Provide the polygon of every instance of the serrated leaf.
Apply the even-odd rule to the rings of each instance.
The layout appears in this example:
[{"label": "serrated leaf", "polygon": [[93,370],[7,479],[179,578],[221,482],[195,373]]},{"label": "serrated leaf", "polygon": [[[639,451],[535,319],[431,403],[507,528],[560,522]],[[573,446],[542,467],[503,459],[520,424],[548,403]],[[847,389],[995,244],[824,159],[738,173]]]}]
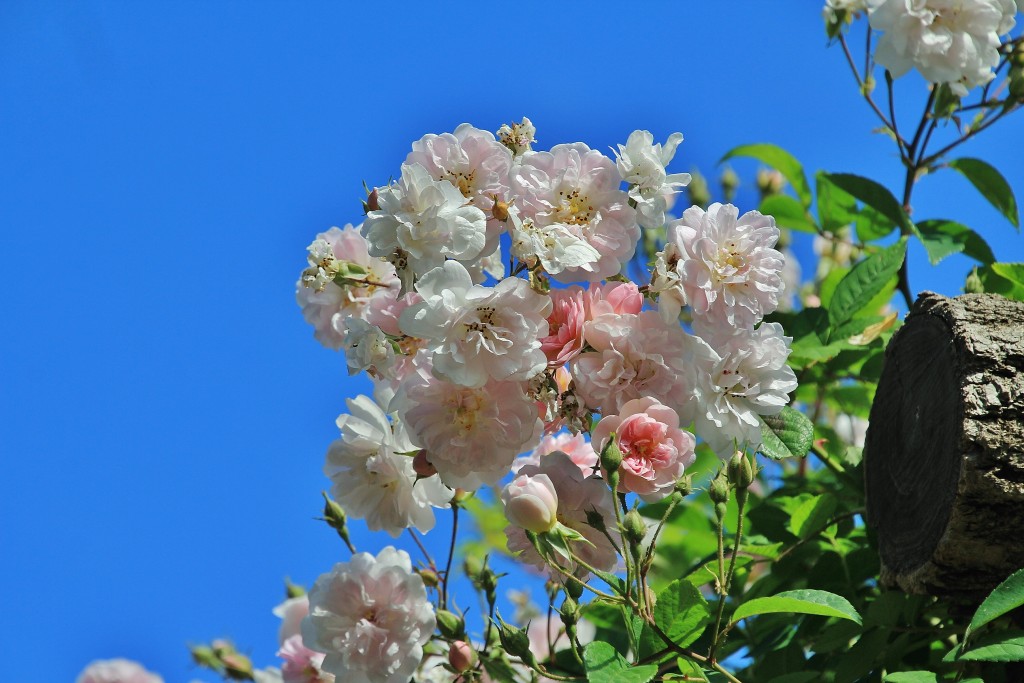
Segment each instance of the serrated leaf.
[{"label": "serrated leaf", "polygon": [[974,643],[969,650],[955,659],[959,661],[986,661],[1001,662],[1024,661],[1024,631],[1016,630],[990,634]]},{"label": "serrated leaf", "polygon": [[625,658],[615,650],[614,646],[602,641],[595,641],[585,646],[583,658],[587,674],[587,680],[591,683],[647,683],[652,680],[657,673],[658,665],[647,665],[631,667]]},{"label": "serrated leaf", "polygon": [[910,672],[900,672],[888,674],[883,679],[884,683],[937,683],[938,679],[936,674],[928,671],[912,671]]},{"label": "serrated leaf", "polygon": [[996,587],[981,604],[976,611],[965,633],[965,640],[970,637],[971,633],[986,624],[1012,610],[1024,605],[1024,568],[1014,573]]},{"label": "serrated leaf", "polygon": [[808,538],[814,533],[818,532],[832,516],[837,506],[837,499],[832,495],[827,493],[815,496],[803,502],[791,515],[786,527],[795,535],[802,540]]},{"label": "serrated leaf", "polygon": [[981,236],[963,224],[945,219],[929,219],[916,223],[917,235],[925,248],[932,265],[936,265],[948,256],[960,252],[986,265],[994,262],[995,258],[989,246]]},{"label": "serrated leaf", "polygon": [[[703,632],[710,618],[710,612],[707,602],[696,586],[685,580],[675,580],[658,594],[653,612],[655,622],[673,642],[685,647],[697,639]],[[645,626],[640,636],[639,655],[641,659],[665,649],[666,645],[659,635],[649,626]]]},{"label": "serrated leaf", "polygon": [[[873,180],[853,174],[828,174],[828,179],[838,187],[853,196],[863,204],[887,219],[895,227],[899,227],[907,232],[912,231],[912,222],[902,206],[887,188]],[[877,218],[868,214],[876,222]]]},{"label": "serrated leaf", "polygon": [[777,194],[768,196],[764,199],[758,209],[761,214],[771,215],[779,226],[806,233],[818,235],[819,231],[803,205],[795,199],[787,195]]},{"label": "serrated leaf", "polygon": [[518,679],[515,669],[506,661],[498,657],[482,659],[483,666],[489,677],[498,683],[517,683]]},{"label": "serrated leaf", "polygon": [[776,460],[791,457],[804,457],[810,449],[813,438],[813,425],[804,414],[788,406],[775,416],[760,416],[762,443],[759,452],[768,457]]},{"label": "serrated leaf", "polygon": [[869,304],[875,296],[885,288],[889,280],[897,274],[905,257],[906,249],[906,240],[902,238],[899,242],[872,255],[855,265],[847,275],[838,284],[830,302],[829,313],[830,324],[834,330],[852,318]]},{"label": "serrated leaf", "polygon": [[775,145],[764,143],[757,143],[738,146],[725,154],[719,162],[720,163],[734,157],[747,157],[754,158],[779,171],[791,185],[804,207],[809,207],[811,203],[811,192],[802,166],[799,161],[788,152]]},{"label": "serrated leaf", "polygon": [[950,161],[947,165],[960,173],[999,211],[1003,214],[1019,232],[1020,226],[1019,214],[1016,199],[1010,186],[1000,172],[988,163],[976,158],[962,158]]},{"label": "serrated leaf", "polygon": [[753,599],[740,605],[733,614],[732,621],[736,622],[755,615],[774,613],[793,613],[825,616],[851,620],[859,624],[862,623],[860,615],[846,599],[840,596],[826,591],[805,589],[783,592],[771,597]]}]

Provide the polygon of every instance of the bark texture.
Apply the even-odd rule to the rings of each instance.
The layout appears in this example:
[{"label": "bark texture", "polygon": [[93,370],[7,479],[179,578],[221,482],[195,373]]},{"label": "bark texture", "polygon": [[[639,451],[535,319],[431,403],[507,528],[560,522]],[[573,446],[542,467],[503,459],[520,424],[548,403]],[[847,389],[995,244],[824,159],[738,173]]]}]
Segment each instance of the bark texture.
[{"label": "bark texture", "polygon": [[950,299],[927,291],[919,296],[904,325],[891,340],[871,413],[865,448],[867,522],[877,533],[882,564],[881,583],[912,593],[926,593],[973,600],[983,596],[1012,572],[1024,566],[1024,304],[992,294],[970,294]]}]

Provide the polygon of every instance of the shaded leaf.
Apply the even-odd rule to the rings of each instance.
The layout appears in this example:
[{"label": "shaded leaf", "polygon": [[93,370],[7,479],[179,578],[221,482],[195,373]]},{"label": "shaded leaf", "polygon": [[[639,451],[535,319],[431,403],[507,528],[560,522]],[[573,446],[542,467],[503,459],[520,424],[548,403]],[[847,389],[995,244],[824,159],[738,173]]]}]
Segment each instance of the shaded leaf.
[{"label": "shaded leaf", "polygon": [[789,457],[804,457],[810,449],[813,438],[813,425],[803,413],[787,406],[778,415],[770,416],[758,416],[762,423],[761,431],[762,441],[759,452],[768,457],[776,460]]},{"label": "shaded leaf", "polygon": [[974,631],[995,619],[1012,610],[1024,605],[1024,568],[1016,572],[999,584],[977,609],[965,633],[965,640]]},{"label": "shaded leaf", "polygon": [[[882,216],[895,227],[899,227],[908,232],[912,231],[912,224],[909,217],[899,202],[887,188],[873,180],[853,174],[828,174],[828,179],[834,184]],[[878,222],[878,217],[872,216],[869,211],[866,215]]]},{"label": "shaded leaf", "polygon": [[965,176],[992,205],[1006,217],[1015,228],[1020,229],[1020,223],[1018,209],[1015,197],[1010,186],[1000,172],[988,163],[976,158],[963,158],[950,161],[947,165]]},{"label": "shaded leaf", "polygon": [[791,515],[787,527],[794,535],[801,539],[806,539],[823,528],[835,511],[838,502],[833,495],[827,493],[805,500]]},{"label": "shaded leaf", "polygon": [[986,661],[1001,662],[1024,661],[1024,631],[1015,630],[989,634],[975,642],[968,651],[955,658],[960,661]]},{"label": "shaded leaf", "polygon": [[818,234],[818,230],[812,219],[808,214],[806,208],[797,200],[787,195],[776,194],[768,196],[764,199],[758,209],[760,213],[774,217],[778,225],[793,230],[813,234]]},{"label": "shaded leaf", "polygon": [[658,670],[657,665],[647,665],[635,667],[631,667],[625,658],[615,650],[614,646],[602,641],[596,641],[587,645],[584,650],[584,662],[587,674],[587,680],[593,683],[647,683],[654,678]]},{"label": "shaded leaf", "polygon": [[884,683],[937,683],[938,679],[936,674],[928,671],[911,671],[909,672],[901,672],[888,674],[883,678]]},{"label": "shaded leaf", "polygon": [[[658,594],[653,612],[654,620],[672,641],[684,647],[696,640],[703,632],[710,617],[710,612],[707,602],[696,586],[685,580],[675,580]],[[666,648],[664,640],[646,625],[640,637],[639,655],[641,659]]]},{"label": "shaded leaf", "polygon": [[981,236],[963,224],[953,221],[941,219],[929,219],[916,223],[917,235],[925,248],[932,265],[936,265],[947,256],[960,252],[986,265],[994,262],[995,258],[989,246]]},{"label": "shaded leaf", "polygon": [[791,185],[800,200],[805,207],[809,207],[811,203],[811,192],[802,166],[799,161],[788,152],[775,145],[764,143],[737,146],[725,154],[719,162],[720,163],[734,157],[747,157],[754,158],[779,171]]}]

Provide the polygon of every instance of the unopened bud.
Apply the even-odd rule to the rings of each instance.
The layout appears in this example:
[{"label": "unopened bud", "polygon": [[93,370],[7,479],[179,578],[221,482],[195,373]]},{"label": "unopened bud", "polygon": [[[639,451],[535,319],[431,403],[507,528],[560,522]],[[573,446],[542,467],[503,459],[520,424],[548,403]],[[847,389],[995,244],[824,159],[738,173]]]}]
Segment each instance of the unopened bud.
[{"label": "unopened bud", "polygon": [[285,579],[285,588],[286,598],[289,599],[300,597],[306,594],[305,588],[301,585],[295,584],[287,577]]},{"label": "unopened bud", "polygon": [[584,588],[583,584],[577,581],[566,581],[565,587],[565,591],[568,596],[577,601],[581,598]]},{"label": "unopened bud", "polygon": [[774,169],[762,168],[757,171],[756,178],[757,188],[762,198],[781,193],[786,184],[785,177],[778,171]]},{"label": "unopened bud", "polygon": [[221,666],[220,660],[211,647],[204,645],[198,645],[190,648],[191,657],[195,663],[199,666],[214,670],[219,670]]},{"label": "unopened bud", "polygon": [[623,533],[627,540],[633,544],[638,545],[642,542],[646,532],[646,527],[641,516],[637,510],[630,510],[625,516],[623,522]]},{"label": "unopened bud", "polygon": [[686,187],[690,200],[691,204],[699,206],[703,208],[709,205],[711,198],[706,179],[695,168],[691,173],[691,181]]},{"label": "unopened bud", "polygon": [[967,277],[964,289],[965,293],[984,293],[984,286],[978,273],[977,267],[976,269],[975,267]]},{"label": "unopened bud", "polygon": [[436,614],[436,619],[439,631],[444,638],[451,640],[462,639],[465,635],[465,624],[463,619],[457,615],[447,610],[438,610]]},{"label": "unopened bud", "polygon": [[933,115],[938,119],[942,119],[949,118],[960,106],[960,97],[953,92],[948,84],[945,83],[934,86],[937,87],[935,101],[933,108]]},{"label": "unopened bud", "polygon": [[718,474],[711,482],[709,488],[709,494],[712,501],[717,504],[724,504],[728,502],[729,498],[729,481],[724,470],[718,472]]},{"label": "unopened bud", "polygon": [[425,586],[429,588],[437,588],[440,582],[438,573],[434,569],[427,567],[416,570],[416,572],[421,578]]},{"label": "unopened bud", "polygon": [[451,502],[454,505],[458,505],[462,503],[470,498],[474,495],[474,491],[470,491],[460,488],[456,488]]},{"label": "unopened bud", "polygon": [[694,489],[693,488],[693,475],[685,475],[675,483],[675,491],[684,497],[690,495]]},{"label": "unopened bud", "polygon": [[253,679],[253,666],[251,660],[246,656],[235,652],[221,658],[224,668],[223,674],[226,679],[243,681]]},{"label": "unopened bud", "polygon": [[219,658],[229,655],[235,652],[235,649],[233,645],[230,641],[223,639],[218,639],[211,642],[211,647],[214,654]]},{"label": "unopened bud", "polygon": [[463,569],[464,573],[471,581],[476,582],[479,580],[480,576],[484,569],[485,565],[483,561],[478,557],[474,555],[466,555],[463,562]]},{"label": "unopened bud", "polygon": [[1024,67],[1024,41],[1016,46],[1011,56],[1011,64],[1016,67]]},{"label": "unopened bud", "polygon": [[734,199],[736,191],[740,183],[738,176],[731,167],[726,167],[722,173],[719,180],[722,190],[724,199],[729,203]]},{"label": "unopened bud", "polygon": [[498,631],[500,640],[503,647],[508,654],[513,656],[518,657],[528,664],[535,663],[536,659],[530,648],[529,638],[525,629],[515,627],[505,622],[498,616]]},{"label": "unopened bud", "polygon": [[349,542],[349,535],[347,529],[347,517],[342,507],[336,502],[331,499],[325,491],[322,491],[322,495],[325,501],[324,511],[324,515],[321,519],[334,529],[347,545]]},{"label": "unopened bud", "polygon": [[728,463],[728,477],[730,482],[738,489],[747,489],[754,479],[753,469],[749,460],[744,452],[737,450]]},{"label": "unopened bud", "polygon": [[368,213],[371,211],[379,210],[378,192],[376,187],[373,190],[369,192],[367,199],[363,203],[364,213]]},{"label": "unopened bud", "polygon": [[579,621],[580,613],[580,609],[578,603],[572,598],[568,596],[563,601],[560,610],[560,615],[563,622],[566,626],[575,624]]},{"label": "unopened bud", "polygon": [[1018,101],[1024,100],[1024,66],[1011,69],[1009,76],[1009,96]]},{"label": "unopened bud", "polygon": [[426,451],[421,448],[413,458],[413,469],[419,478],[427,478],[437,474],[437,470],[428,459]]},{"label": "unopened bud", "polygon": [[623,458],[622,454],[616,443],[616,435],[613,431],[608,437],[608,439],[601,452],[600,459],[602,469],[609,475],[617,473]]},{"label": "unopened bud", "polygon": [[453,670],[459,673],[463,673],[468,671],[476,665],[477,657],[475,652],[469,644],[461,640],[457,640],[451,643],[448,654],[448,661]]}]

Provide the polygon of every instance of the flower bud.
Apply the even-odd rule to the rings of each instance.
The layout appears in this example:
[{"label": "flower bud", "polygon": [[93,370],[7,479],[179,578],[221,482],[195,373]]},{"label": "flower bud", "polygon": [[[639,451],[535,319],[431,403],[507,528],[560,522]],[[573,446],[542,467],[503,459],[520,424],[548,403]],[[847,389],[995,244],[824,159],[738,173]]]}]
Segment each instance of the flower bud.
[{"label": "flower bud", "polygon": [[709,488],[709,494],[712,501],[717,504],[724,504],[728,502],[729,498],[729,481],[724,470],[721,470],[715,478],[711,482]]},{"label": "flower bud", "polygon": [[326,522],[332,528],[336,530],[338,534],[346,544],[349,544],[349,535],[347,529],[347,519],[346,514],[341,506],[329,497],[326,491],[322,491],[322,495],[325,501],[323,516],[321,519]]},{"label": "flower bud", "polygon": [[506,518],[513,525],[538,534],[550,531],[557,523],[558,497],[553,484],[546,474],[538,474],[533,476],[521,475],[505,486],[501,493]]},{"label": "flower bud", "polygon": [[684,497],[690,495],[693,490],[692,475],[686,475],[677,481],[675,488],[676,492]]},{"label": "flower bud", "polygon": [[564,587],[567,596],[577,601],[581,598],[584,588],[583,584],[576,581],[567,581]]},{"label": "flower bud", "polygon": [[498,632],[499,638],[504,649],[509,655],[518,657],[529,665],[536,662],[536,658],[530,648],[529,638],[525,629],[515,627],[505,622],[498,616]]},{"label": "flower bud", "polygon": [[623,456],[616,442],[616,434],[613,432],[608,435],[607,441],[601,452],[600,459],[602,469],[608,474],[617,473],[622,462]]},{"label": "flower bud", "polygon": [[1018,67],[1011,69],[1009,75],[1009,96],[1018,101],[1024,101],[1024,67]]},{"label": "flower bud", "polygon": [[1011,64],[1016,67],[1024,67],[1024,42],[1017,45],[1011,56]]},{"label": "flower bud", "polygon": [[427,478],[437,474],[437,470],[428,459],[425,449],[420,449],[413,458],[413,469],[419,478]]},{"label": "flower bud", "polygon": [[579,621],[580,613],[580,609],[578,603],[571,596],[566,596],[560,608],[560,615],[563,622],[566,626],[575,624]]},{"label": "flower bud", "polygon": [[421,577],[425,586],[429,588],[437,588],[440,582],[438,573],[434,569],[427,567],[415,570],[417,574]]},{"label": "flower bud", "polygon": [[290,579],[286,577],[285,580],[285,586],[286,598],[289,599],[300,597],[306,594],[305,588],[301,585],[292,583]]},{"label": "flower bud", "polygon": [[691,173],[691,182],[686,187],[690,200],[691,204],[706,208],[710,202],[711,198],[706,179],[694,169]]},{"label": "flower bud", "polygon": [[223,676],[229,680],[237,680],[241,681],[253,679],[253,666],[251,660],[246,656],[237,652],[223,656],[221,660],[224,667]]},{"label": "flower bud", "polygon": [[739,489],[747,489],[754,479],[753,469],[750,462],[743,451],[737,450],[728,463],[728,478],[732,485]]},{"label": "flower bud", "polygon": [[726,202],[731,202],[735,197],[736,191],[740,183],[738,176],[731,167],[726,167],[720,177],[720,183],[722,190],[723,196]]},{"label": "flower bud", "polygon": [[451,643],[448,654],[449,665],[458,673],[463,673],[469,670],[475,666],[477,659],[476,653],[470,645],[464,641],[457,640]]},{"label": "flower bud", "polygon": [[625,516],[623,522],[623,533],[627,540],[633,544],[638,545],[642,542],[646,532],[646,527],[641,516],[637,510],[630,510]]},{"label": "flower bud", "polygon": [[467,554],[463,561],[463,569],[464,573],[469,579],[475,583],[480,580],[480,575],[483,571],[485,567],[485,563],[477,556]]},{"label": "flower bud", "polygon": [[758,191],[762,198],[781,193],[786,184],[785,177],[778,171],[774,169],[761,168],[757,171],[756,178],[756,183]]},{"label": "flower bud", "polygon": [[200,645],[190,647],[191,656],[194,662],[199,666],[214,670],[219,670],[221,666],[220,660],[211,647],[204,645]]},{"label": "flower bud", "polygon": [[984,293],[984,286],[979,276],[977,268],[974,268],[967,277],[964,289],[965,293]]},{"label": "flower bud", "polygon": [[462,639],[465,635],[465,624],[463,619],[457,615],[447,610],[438,610],[436,614],[437,625],[439,631],[444,638],[452,640]]},{"label": "flower bud", "polygon": [[375,188],[369,192],[367,199],[362,202],[364,213],[368,213],[371,211],[375,211],[380,209],[379,205],[377,188]]},{"label": "flower bud", "polygon": [[933,110],[934,116],[939,119],[949,118],[960,106],[960,97],[955,94],[947,83],[936,85],[937,90]]}]

